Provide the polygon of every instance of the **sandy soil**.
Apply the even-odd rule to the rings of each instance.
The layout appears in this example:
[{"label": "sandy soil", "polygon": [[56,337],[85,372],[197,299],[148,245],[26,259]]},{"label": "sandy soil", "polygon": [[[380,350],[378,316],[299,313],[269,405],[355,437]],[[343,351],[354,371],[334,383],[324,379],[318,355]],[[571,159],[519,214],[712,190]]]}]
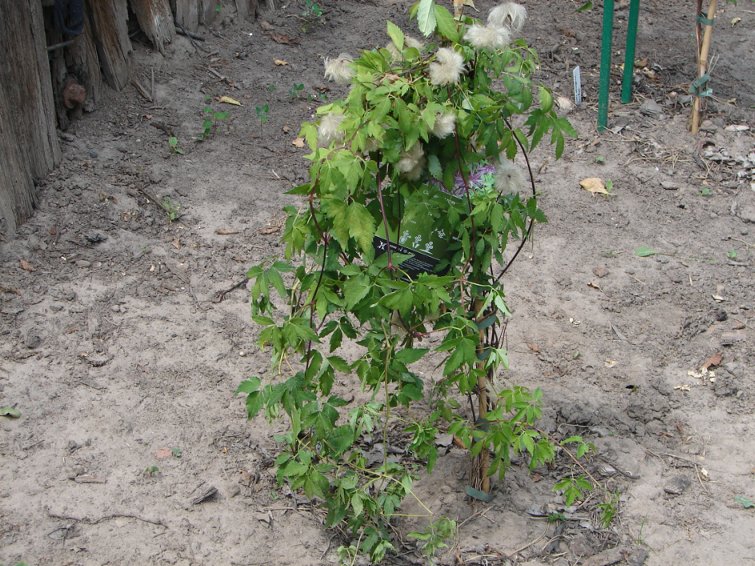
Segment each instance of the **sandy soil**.
[{"label": "sandy soil", "polygon": [[[321,2],[326,14],[317,22],[301,18],[303,2],[293,2],[253,23],[234,23],[230,8],[213,30],[205,30],[204,52],[179,36],[165,58],[135,37],[135,69],[147,86],[154,68],[156,103],[146,102],[134,89],[111,93],[102,108],[75,123],[65,134],[62,166],[41,183],[39,211],[14,237],[0,242],[0,405],[18,408],[21,418],[0,417],[0,564],[331,564],[342,539],[322,527],[323,513],[273,482],[274,435],[284,423],[246,422],[243,402],[232,393],[245,376],[265,373],[269,358],[257,348],[244,285],[225,294],[254,262],[283,253],[278,243],[282,205],[294,201],[282,194],[305,174],[304,151],[292,145],[301,121],[309,118],[319,101],[342,93],[322,79],[321,57],[383,44],[386,17],[407,27],[407,0],[365,1]],[[596,528],[594,504],[567,510],[550,488],[564,466],[532,474],[517,464],[486,508],[464,496],[466,456],[456,448],[441,458],[433,477],[419,479],[416,493],[431,510],[461,522],[458,539],[440,560],[460,564],[748,564],[755,555],[755,512],[741,502],[755,499],[753,329],[755,204],[753,131],[732,126],[753,126],[755,16],[746,2],[723,8],[713,44],[717,57],[709,119],[698,138],[688,135],[684,85],[694,76],[694,24],[690,1],[643,2],[637,58],[647,58],[631,105],[612,105],[609,132],[595,133],[600,10],[576,15],[578,2],[527,0],[530,18],[525,34],[542,54],[541,80],[568,97],[572,66],[582,67],[585,103],[568,116],[580,133],[557,163],[542,149],[532,156],[548,220],[505,281],[514,316],[508,330],[511,367],[505,381],[544,389],[544,429],[556,435],[582,434],[599,448],[587,469],[620,497],[620,513],[610,529]],[[614,182],[610,197],[581,191],[578,180],[594,175]],[[230,114],[199,144],[207,105]],[[392,563],[424,563],[409,540]],[[150,198],[174,202],[179,219],[171,223]],[[171,152],[166,131],[175,133],[184,155]],[[565,520],[549,524],[542,513],[560,510]],[[223,94],[240,100],[241,108],[217,103]],[[403,536],[417,521],[402,520],[396,526]],[[635,251],[644,245],[657,253],[641,258]],[[620,28],[628,13],[619,8]],[[483,12],[492,2],[476,1]]]}]

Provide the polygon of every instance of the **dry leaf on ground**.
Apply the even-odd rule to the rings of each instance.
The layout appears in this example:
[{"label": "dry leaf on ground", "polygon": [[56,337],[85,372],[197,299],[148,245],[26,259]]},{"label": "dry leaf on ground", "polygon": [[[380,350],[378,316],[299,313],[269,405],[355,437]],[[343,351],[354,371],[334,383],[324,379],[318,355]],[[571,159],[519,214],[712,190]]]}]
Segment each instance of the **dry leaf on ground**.
[{"label": "dry leaf on ground", "polygon": [[305,146],[305,142],[303,138],[301,137],[297,137],[292,141],[292,145],[298,148],[304,148]]},{"label": "dry leaf on ground", "polygon": [[587,178],[580,181],[580,186],[584,189],[593,194],[600,194],[609,195],[604,182],[601,178],[594,177],[592,178]]},{"label": "dry leaf on ground", "polygon": [[240,230],[238,230],[227,228],[219,228],[214,232],[218,235],[231,235],[240,233]]},{"label": "dry leaf on ground", "polygon": [[159,448],[155,453],[155,457],[158,459],[166,459],[171,457],[172,455],[172,450],[169,448]]},{"label": "dry leaf on ground", "polygon": [[241,103],[237,100],[233,98],[226,96],[221,96],[219,100],[220,103],[230,104],[232,105],[241,106]]},{"label": "dry leaf on ground", "polygon": [[20,258],[19,262],[21,269],[22,269],[28,272],[33,272],[37,270],[26,260]]},{"label": "dry leaf on ground", "polygon": [[270,36],[276,43],[288,45],[295,45],[300,42],[296,39],[291,37],[285,34],[274,33],[270,33]]},{"label": "dry leaf on ground", "polygon": [[720,366],[722,359],[722,352],[719,351],[712,355],[707,358],[700,366],[701,370],[707,370],[712,367]]},{"label": "dry leaf on ground", "polygon": [[277,66],[285,66],[289,64],[287,61],[280,59],[274,59],[274,64]]},{"label": "dry leaf on ground", "polygon": [[274,233],[279,232],[282,226],[269,226],[259,230],[258,233],[262,235],[269,235]]}]

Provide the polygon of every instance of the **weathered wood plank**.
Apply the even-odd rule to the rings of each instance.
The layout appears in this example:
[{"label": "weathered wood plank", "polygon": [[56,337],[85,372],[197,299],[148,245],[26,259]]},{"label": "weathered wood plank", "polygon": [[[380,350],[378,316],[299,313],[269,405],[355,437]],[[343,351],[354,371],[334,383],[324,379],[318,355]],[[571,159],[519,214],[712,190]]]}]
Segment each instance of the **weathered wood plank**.
[{"label": "weathered wood plank", "polygon": [[[175,22],[187,31],[196,31],[199,25],[210,25],[217,17],[219,8],[222,3],[218,0],[170,0],[175,16]],[[253,18],[257,13],[258,0],[236,0],[236,5],[239,16],[244,17],[250,16]]]},{"label": "weathered wood plank", "polygon": [[168,0],[130,0],[131,7],[141,28],[155,47],[163,54],[165,54],[165,44],[170,43],[175,36],[175,28],[170,5]]},{"label": "weathered wood plank", "polygon": [[129,58],[132,48],[128,32],[128,13],[127,0],[96,0],[88,3],[88,7],[92,25],[92,29],[104,78],[107,83],[117,90],[123,89],[129,82]]},{"label": "weathered wood plank", "polygon": [[175,0],[175,21],[187,31],[195,31],[198,29],[201,0]]},{"label": "weathered wood plank", "polygon": [[57,134],[41,2],[37,0],[0,0],[0,72],[0,207],[11,231],[31,213],[35,198],[32,179],[44,176],[59,163],[61,155]]},{"label": "weathered wood plank", "polygon": [[248,18],[255,19],[258,9],[258,0],[236,0],[237,15],[241,21]]}]

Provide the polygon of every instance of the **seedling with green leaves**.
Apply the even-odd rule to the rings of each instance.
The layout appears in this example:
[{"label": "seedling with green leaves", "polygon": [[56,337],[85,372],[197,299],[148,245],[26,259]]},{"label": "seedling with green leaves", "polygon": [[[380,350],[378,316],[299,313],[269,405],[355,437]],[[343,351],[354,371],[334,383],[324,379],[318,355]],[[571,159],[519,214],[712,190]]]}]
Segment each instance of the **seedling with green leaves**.
[{"label": "seedling with green leaves", "polygon": [[269,120],[269,104],[265,103],[264,105],[259,105],[255,106],[255,111],[257,118],[260,122],[260,124],[266,124]]},{"label": "seedling with green leaves", "polygon": [[315,0],[305,0],[302,16],[307,19],[317,20],[323,16],[323,11],[319,3]]},{"label": "seedling with green leaves", "polygon": [[305,88],[303,83],[294,83],[289,91],[289,95],[291,99],[299,98],[299,95],[303,92]]},{"label": "seedling with green leaves", "polygon": [[183,149],[180,146],[178,138],[174,136],[170,136],[168,140],[168,144],[171,152],[179,155],[183,155],[184,153]]},{"label": "seedling with green leaves", "polygon": [[165,196],[161,202],[161,206],[165,212],[168,219],[171,223],[178,220],[182,216],[180,204],[169,197]]},{"label": "seedling with green leaves", "polygon": [[202,129],[197,141],[204,141],[210,138],[214,134],[217,129],[218,123],[226,120],[229,115],[229,111],[219,111],[215,110],[210,106],[206,106],[203,111],[204,117],[202,123]]},{"label": "seedling with green leaves", "polygon": [[[405,497],[414,497],[413,484],[420,462],[431,472],[437,460],[436,436],[443,430],[453,434],[472,454],[467,491],[470,497],[489,501],[492,475],[503,479],[517,454],[533,469],[554,458],[556,446],[536,427],[543,393],[515,385],[498,387],[498,374],[509,366],[503,337],[510,314],[501,281],[537,222],[547,220],[538,205],[527,153],[548,136],[559,158],[567,136],[576,134],[568,121],[555,113],[551,92],[531,81],[538,64],[536,54],[521,40],[503,43],[504,32],[480,35],[478,21],[463,14],[458,18],[431,0],[420,0],[411,12],[429,41],[425,46],[389,22],[387,28],[392,48],[364,51],[359,58],[326,62],[328,75],[351,83],[347,97],[318,108],[316,121],[303,124],[300,133],[311,151],[308,181],[289,192],[304,198],[302,207],[288,206],[284,232],[285,260],[268,260],[249,269],[253,320],[260,326],[259,345],[270,348],[274,373],[269,377],[251,376],[237,390],[246,396],[247,416],[287,417],[290,429],[278,439],[283,446],[276,460],[278,480],[327,505],[327,526],[346,525],[355,541],[339,550],[342,560],[354,561],[358,552],[378,563],[392,548],[390,522]],[[416,537],[428,553],[435,553],[456,528],[425,507],[431,526]],[[406,448],[415,458],[396,462],[386,454],[396,429],[408,436]],[[367,457],[368,437],[380,437],[385,453],[377,463]],[[440,375],[420,377],[418,365],[440,368]]]}]

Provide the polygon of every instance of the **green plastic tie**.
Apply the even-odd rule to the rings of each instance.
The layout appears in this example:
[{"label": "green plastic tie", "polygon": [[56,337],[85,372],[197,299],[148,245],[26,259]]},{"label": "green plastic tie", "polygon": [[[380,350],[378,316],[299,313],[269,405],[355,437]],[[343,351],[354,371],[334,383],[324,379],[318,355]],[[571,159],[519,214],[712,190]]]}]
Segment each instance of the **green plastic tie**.
[{"label": "green plastic tie", "polygon": [[490,493],[486,493],[480,490],[478,490],[468,485],[465,489],[465,493],[470,497],[477,500],[487,503],[491,502],[494,498],[494,494]]},{"label": "green plastic tie", "polygon": [[688,93],[698,97],[711,97],[713,93],[712,88],[707,88],[707,84],[710,79],[710,75],[706,73],[693,81],[690,85]]},{"label": "green plastic tie", "polygon": [[697,15],[697,22],[701,24],[702,25],[709,26],[713,26],[715,21],[715,19],[709,19],[705,14],[701,13]]}]

